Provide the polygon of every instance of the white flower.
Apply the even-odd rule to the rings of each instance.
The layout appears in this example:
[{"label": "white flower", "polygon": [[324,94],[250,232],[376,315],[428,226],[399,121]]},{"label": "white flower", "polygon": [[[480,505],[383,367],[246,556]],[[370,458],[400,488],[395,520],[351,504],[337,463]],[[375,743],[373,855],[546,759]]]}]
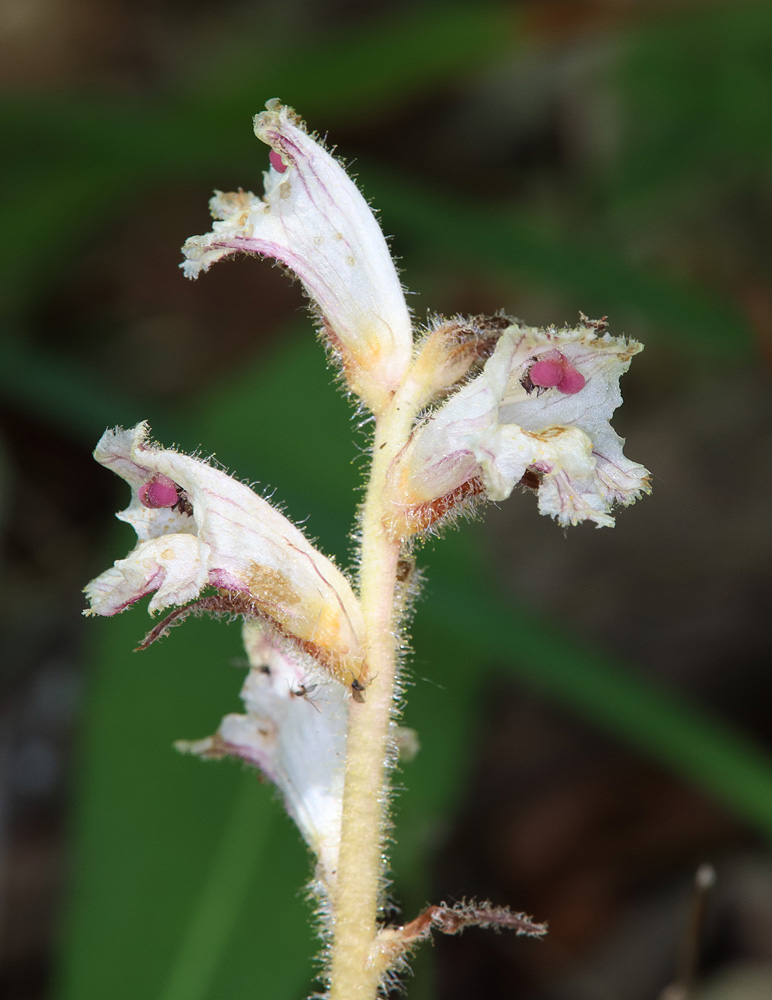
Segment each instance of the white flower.
[{"label": "white flower", "polygon": [[94,453],[96,460],[125,479],[133,489],[130,506],[117,516],[133,526],[140,540],[133,551],[85,587],[91,614],[113,615],[151,592],[150,612],[193,601],[207,585],[242,601],[231,601],[231,608],[268,619],[281,633],[291,637],[347,685],[365,678],[364,625],[359,603],[344,575],[308,542],[300,530],[248,487],[205,462],[150,444],[148,424],[142,423],[130,430],[106,430]]},{"label": "white flower", "polygon": [[411,360],[412,338],[410,318],[401,285],[381,229],[363,196],[335,158],[308,134],[293,111],[272,100],[265,111],[255,117],[255,134],[272,148],[269,170],[264,173],[265,195],[260,199],[250,192],[216,193],[209,206],[216,221],[211,233],[189,239],[183,246],[185,275],[194,278],[216,261],[240,251],[254,252],[284,263],[299,277],[322,315],[324,331],[332,348],[340,357],[348,384],[376,413],[400,384]]},{"label": "white flower", "polygon": [[389,497],[392,507],[391,530],[404,537],[428,527],[463,501],[479,494],[496,501],[507,498],[520,481],[537,489],[540,513],[554,515],[562,525],[589,519],[604,527],[614,524],[609,511],[614,503],[629,504],[649,489],[647,470],[622,455],[623,441],[610,426],[610,418],[621,401],[618,380],[642,345],[597,332],[598,323],[571,329],[538,330],[516,324],[504,331],[483,370],[419,425],[391,471]]},{"label": "white flower", "polygon": [[348,695],[342,686],[327,681],[306,658],[299,659],[268,637],[256,623],[245,623],[244,640],[251,668],[241,691],[247,714],[231,714],[224,718],[216,735],[200,741],[177,743],[179,749],[206,757],[234,756],[258,767],[281,791],[287,810],[319,861],[318,877],[328,892],[334,880],[339,849],[345,762]]}]

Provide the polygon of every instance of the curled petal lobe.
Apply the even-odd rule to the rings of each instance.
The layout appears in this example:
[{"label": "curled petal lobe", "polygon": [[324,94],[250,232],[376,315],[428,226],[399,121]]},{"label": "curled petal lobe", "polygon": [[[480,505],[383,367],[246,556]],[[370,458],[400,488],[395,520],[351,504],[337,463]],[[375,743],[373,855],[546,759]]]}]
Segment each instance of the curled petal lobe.
[{"label": "curled petal lobe", "polygon": [[412,347],[411,322],[401,285],[380,226],[358,188],[333,156],[305,130],[293,111],[272,100],[255,120],[256,135],[271,147],[269,170],[264,175],[265,194],[260,199],[250,192],[216,193],[209,206],[216,221],[210,234],[190,238],[183,247],[185,275],[194,278],[216,261],[240,251],[253,252],[282,262],[300,278],[322,317],[322,327],[334,352],[339,355],[349,386],[376,412],[400,383],[410,362]]},{"label": "curled petal lobe", "polygon": [[192,535],[180,534],[156,537],[140,542],[128,558],[116,561],[113,567],[102,574],[90,583],[86,591],[93,613],[107,615],[118,613],[148,594],[153,594],[149,607],[151,613],[173,605],[181,605],[196,598],[207,583],[207,557],[209,553]]},{"label": "curled petal lobe", "polygon": [[91,614],[112,615],[151,593],[150,613],[196,599],[204,587],[211,586],[245,598],[247,607],[316,656],[340,680],[348,684],[364,675],[364,626],[360,606],[345,576],[309,543],[301,531],[250,488],[203,461],[151,444],[146,423],[129,430],[108,430],[94,452],[98,461],[125,479],[132,488],[131,504],[117,516],[134,527],[139,542],[131,553],[89,584],[86,591]]},{"label": "curled petal lobe", "polygon": [[432,524],[431,510],[442,516],[453,511],[452,497],[468,498],[470,484],[477,484],[475,492],[495,501],[506,499],[520,481],[537,489],[540,512],[554,516],[564,525],[590,519],[600,526],[612,526],[611,506],[631,503],[649,489],[646,469],[623,456],[623,441],[610,426],[611,415],[621,402],[618,381],[641,345],[601,333],[591,325],[562,330],[540,330],[514,324],[503,332],[482,371],[421,423],[392,469],[389,489],[393,513],[390,526],[393,533],[405,536]]}]

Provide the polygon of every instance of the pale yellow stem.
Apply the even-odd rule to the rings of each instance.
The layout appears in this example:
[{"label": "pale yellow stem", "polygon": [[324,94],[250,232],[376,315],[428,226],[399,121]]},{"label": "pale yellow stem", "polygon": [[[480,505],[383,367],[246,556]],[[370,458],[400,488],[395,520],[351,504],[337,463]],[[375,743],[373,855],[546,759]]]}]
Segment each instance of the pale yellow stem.
[{"label": "pale yellow stem", "polygon": [[333,902],[333,935],[330,975],[330,1000],[374,1000],[379,984],[380,969],[369,960],[374,942],[384,874],[384,834],[389,796],[388,754],[398,663],[396,647],[399,622],[395,620],[395,592],[400,543],[390,538],[384,527],[383,495],[389,464],[407,440],[417,407],[418,389],[409,379],[376,421],[371,474],[361,518],[360,598],[367,629],[369,680],[362,703],[352,699],[349,708],[346,770],[340,852]]}]

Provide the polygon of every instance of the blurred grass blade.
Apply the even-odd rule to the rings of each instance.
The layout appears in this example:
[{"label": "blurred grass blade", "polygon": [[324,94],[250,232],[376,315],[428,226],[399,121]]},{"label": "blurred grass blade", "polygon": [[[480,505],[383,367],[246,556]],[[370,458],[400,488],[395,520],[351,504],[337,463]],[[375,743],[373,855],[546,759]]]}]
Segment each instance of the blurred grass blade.
[{"label": "blurred grass blade", "polygon": [[637,31],[629,32],[617,50],[610,81],[620,102],[623,135],[619,147],[619,158],[605,183],[606,195],[619,209],[635,209],[639,219],[656,204],[662,211],[669,202],[678,212],[683,202],[705,206],[704,189],[723,189],[727,212],[736,211],[738,194],[746,189],[749,197],[756,186],[752,180],[767,175],[772,162],[769,127],[772,92],[769,64],[772,41],[772,4],[757,1],[686,6],[667,17],[641,21]]},{"label": "blurred grass blade", "polygon": [[445,573],[433,585],[434,596],[424,613],[462,640],[474,636],[475,661],[498,664],[520,675],[532,688],[539,690],[684,777],[729,807],[736,815],[765,834],[772,842],[772,760],[764,751],[703,708],[694,707],[682,699],[561,634],[553,623],[548,623],[516,607],[505,605],[481,583],[450,581]]},{"label": "blurred grass blade", "polygon": [[56,358],[53,354],[30,350],[17,338],[6,338],[2,348],[2,363],[0,367],[0,397],[19,412],[36,421],[48,420],[59,430],[85,442],[86,446],[93,447],[105,427],[121,422],[128,426],[144,418],[146,407],[136,399],[120,398],[113,389],[107,387],[94,375],[64,358]]},{"label": "blurred grass blade", "polygon": [[269,860],[265,857],[266,835],[274,817],[260,805],[254,781],[243,781],[233,808],[190,917],[167,983],[160,993],[160,1000],[201,1000],[218,995],[213,987],[218,965],[233,934],[238,914],[242,910],[258,863],[266,864]]},{"label": "blurred grass blade", "polygon": [[748,322],[737,307],[705,289],[684,285],[663,274],[649,273],[600,248],[562,240],[523,223],[514,212],[493,212],[489,209],[438,195],[434,190],[396,178],[367,165],[367,188],[393,231],[412,244],[412,252],[427,259],[452,261],[455,266],[478,267],[482,274],[529,281],[542,288],[558,290],[576,300],[576,308],[593,317],[611,313],[640,316],[650,328],[663,327],[680,346],[696,345],[748,355],[752,340]]},{"label": "blurred grass blade", "polygon": [[488,3],[472,7],[456,4],[393,16],[340,38],[323,36],[311,44],[277,46],[258,58],[254,38],[244,39],[244,57],[236,58],[232,45],[222,54],[210,56],[204,82],[199,71],[184,91],[162,102],[116,101],[77,95],[14,98],[0,104],[0,126],[18,154],[2,168],[3,192],[0,208],[7,230],[15,235],[11,246],[6,246],[0,280],[0,300],[5,308],[18,308],[62,266],[62,247],[70,252],[108,217],[128,210],[146,189],[205,175],[214,168],[224,178],[233,167],[244,177],[244,164],[252,164],[256,184],[265,160],[252,133],[251,118],[271,96],[299,107],[303,115],[330,128],[337,122],[414,93],[416,87],[437,87],[487,63],[512,43],[514,20],[505,7]]},{"label": "blurred grass blade", "polygon": [[[311,976],[311,943],[306,910],[295,896],[308,875],[307,851],[268,787],[229,763],[209,764],[176,753],[170,744],[179,737],[198,738],[214,731],[227,710],[236,709],[243,672],[227,665],[230,657],[239,654],[239,629],[202,619],[142,655],[130,652],[147,625],[140,610],[123,616],[89,624],[99,664],[86,725],[79,808],[76,817],[76,873],[63,942],[60,978],[55,995],[63,1000],[95,1000],[104,996],[106,982],[112,1000],[179,996],[193,988],[203,997],[267,995],[278,1000],[293,1000],[307,991]],[[190,986],[194,976],[204,977],[200,985]]]},{"label": "blurred grass blade", "polygon": [[[384,15],[365,27],[340,27],[319,35],[315,43],[286,44],[267,50],[256,59],[254,38],[231,41],[224,56],[211,55],[212,70],[197,74],[187,87],[184,96],[195,113],[221,117],[224,111],[231,127],[231,110],[242,107],[246,99],[253,114],[254,103],[274,96],[297,108],[308,121],[320,114],[328,123],[352,120],[398,106],[401,100],[413,101],[416,94],[450,80],[456,85],[461,75],[483,68],[503,53],[511,53],[519,38],[520,17],[506,4],[485,2],[472,5],[453,2],[438,6],[416,6],[407,12],[384,9]],[[234,57],[234,44],[243,48],[243,58]]]}]

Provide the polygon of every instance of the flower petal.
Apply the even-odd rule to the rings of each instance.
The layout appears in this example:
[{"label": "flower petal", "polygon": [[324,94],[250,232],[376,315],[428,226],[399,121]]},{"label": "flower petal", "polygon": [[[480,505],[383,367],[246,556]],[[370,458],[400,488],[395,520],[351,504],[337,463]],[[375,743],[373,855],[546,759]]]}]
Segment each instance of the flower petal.
[{"label": "flower petal", "polygon": [[266,111],[256,116],[255,129],[257,136],[272,147],[271,167],[264,175],[265,193],[262,199],[243,191],[227,194],[217,192],[209,205],[216,222],[211,233],[189,239],[183,246],[185,275],[194,279],[214,262],[239,251],[253,252],[281,261],[297,275],[320,310],[332,348],[339,353],[350,387],[376,411],[401,381],[410,362],[412,347],[411,323],[402,288],[381,229],[363,196],[337,160],[306,132],[293,110],[271,100]]},{"label": "flower petal", "polygon": [[[134,526],[140,542],[127,558],[119,561],[85,588],[92,614],[113,615],[152,591],[151,612],[194,599],[207,585],[244,595],[256,614],[268,618],[279,630],[299,641],[345,683],[364,679],[364,626],[359,603],[344,575],[308,542],[304,535],[284,516],[245,485],[204,462],[149,443],[147,423],[128,430],[107,430],[95,450],[97,460],[124,478],[132,486],[132,502],[118,517]],[[178,501],[175,506],[148,506],[148,484],[163,477],[177,489]]]},{"label": "flower petal", "polygon": [[139,544],[127,559],[117,560],[112,567],[89,584],[86,591],[93,613],[107,616],[116,614],[146,595],[155,592],[149,606],[150,613],[172,605],[179,605],[193,600],[207,583],[207,560],[201,558],[201,547],[193,535],[175,534],[150,539]]},{"label": "flower petal", "polygon": [[177,743],[178,749],[208,757],[235,756],[259,768],[281,791],[288,811],[319,860],[318,876],[328,892],[335,876],[339,848],[345,761],[348,694],[340,685],[325,682],[322,675],[314,675],[312,664],[289,653],[265,634],[258,624],[249,621],[244,627],[244,639],[251,668],[241,692],[247,714],[225,716],[216,736],[201,741]]},{"label": "flower petal", "polygon": [[600,333],[592,324],[572,329],[535,329],[515,324],[504,331],[482,372],[421,423],[392,470],[390,488],[393,513],[391,528],[396,535],[407,535],[432,523],[432,510],[440,517],[454,510],[449,498],[467,499],[471,482],[491,500],[504,500],[528,472],[539,492],[539,511],[556,517],[563,525],[588,519],[605,526],[614,524],[609,511],[614,503],[629,504],[649,490],[647,470],[622,455],[623,441],[608,423],[621,400],[618,381],[641,345]]}]

